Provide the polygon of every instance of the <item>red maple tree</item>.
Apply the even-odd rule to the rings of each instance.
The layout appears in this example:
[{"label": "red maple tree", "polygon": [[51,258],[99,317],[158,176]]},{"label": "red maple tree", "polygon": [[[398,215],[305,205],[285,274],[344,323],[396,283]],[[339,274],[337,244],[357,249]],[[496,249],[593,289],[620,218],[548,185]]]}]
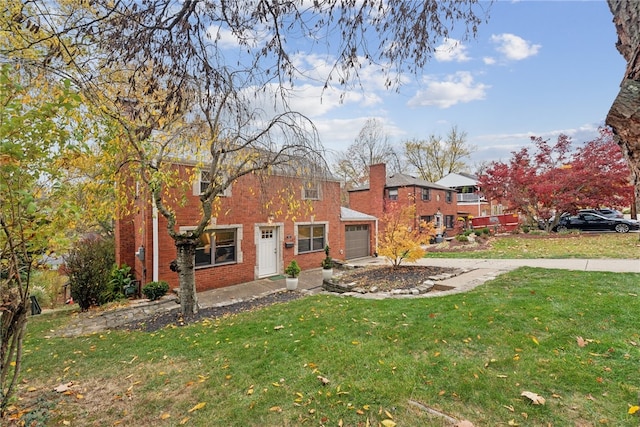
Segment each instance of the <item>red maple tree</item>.
[{"label": "red maple tree", "polygon": [[555,213],[573,213],[582,208],[597,208],[603,206],[618,208],[629,206],[632,196],[632,187],[630,183],[630,171],[619,147],[614,141],[611,131],[603,128],[597,138],[572,151],[572,139],[565,135],[560,135],[554,144],[539,137],[531,137],[536,150],[532,153],[529,147],[524,147],[520,151],[512,153],[512,158],[507,162],[492,162],[479,179],[479,184],[485,196],[506,205],[509,211],[524,214],[531,223],[539,222],[545,223],[549,229],[556,223],[560,216]]}]

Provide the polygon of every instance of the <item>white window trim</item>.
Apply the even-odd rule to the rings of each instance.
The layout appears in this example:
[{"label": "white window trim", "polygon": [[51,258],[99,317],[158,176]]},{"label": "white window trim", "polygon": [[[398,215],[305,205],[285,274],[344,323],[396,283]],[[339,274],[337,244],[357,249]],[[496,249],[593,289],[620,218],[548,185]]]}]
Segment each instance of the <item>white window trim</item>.
[{"label": "white window trim", "polygon": [[[242,249],[243,231],[243,224],[229,224],[225,225],[219,224],[221,225],[209,226],[203,231],[208,232],[217,230],[221,230],[236,229],[236,259],[235,263],[215,264],[211,264],[199,266],[196,266],[196,269],[204,268],[208,268],[221,266],[228,265],[239,264],[243,263],[243,253]],[[179,232],[182,233],[193,230],[197,227],[194,226],[179,226]]]},{"label": "white window trim", "polygon": [[[329,230],[329,221],[315,221],[313,222],[298,222],[294,223],[294,232],[295,246],[294,255],[299,255],[299,244],[298,246],[299,239],[299,234],[298,230],[300,226],[324,226],[324,245],[322,249],[323,251],[329,240],[328,236]],[[319,250],[314,250],[306,252],[301,252],[301,254],[308,254],[321,251]]]},{"label": "white window trim", "polygon": [[[199,196],[202,194],[201,192],[202,176],[202,172],[206,172],[204,170],[200,169],[193,183],[192,188],[192,194],[195,196]],[[224,197],[231,197],[232,193],[231,189],[232,185],[231,184],[221,193],[217,196]]]},{"label": "white window trim", "polygon": [[[321,200],[322,198],[321,186],[317,183],[310,183],[310,185],[305,184],[302,189],[301,199],[305,200]],[[307,193],[306,195],[307,190],[312,190],[315,189],[317,193],[317,197],[307,197]]]}]

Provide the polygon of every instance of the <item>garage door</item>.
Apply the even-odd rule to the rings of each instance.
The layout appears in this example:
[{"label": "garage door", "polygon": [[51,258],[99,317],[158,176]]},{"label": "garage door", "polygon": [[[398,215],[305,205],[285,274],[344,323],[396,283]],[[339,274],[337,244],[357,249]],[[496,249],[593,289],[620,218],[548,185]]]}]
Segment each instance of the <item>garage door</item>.
[{"label": "garage door", "polygon": [[351,259],[369,256],[370,255],[369,244],[370,240],[369,227],[368,225],[347,225],[345,235],[346,243],[346,259]]}]

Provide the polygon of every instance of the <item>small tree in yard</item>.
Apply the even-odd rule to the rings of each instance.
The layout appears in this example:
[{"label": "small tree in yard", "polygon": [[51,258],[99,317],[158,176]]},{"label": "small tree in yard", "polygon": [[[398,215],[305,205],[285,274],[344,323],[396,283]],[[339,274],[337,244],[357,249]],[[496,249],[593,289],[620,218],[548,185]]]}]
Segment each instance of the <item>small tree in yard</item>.
[{"label": "small tree in yard", "polygon": [[74,115],[73,111],[79,99],[69,91],[69,86],[60,86],[38,75],[31,75],[23,69],[1,66],[0,71],[0,418],[4,417],[6,409],[15,390],[21,367],[22,349],[30,302],[30,286],[33,272],[41,256],[54,249],[61,241],[67,224],[75,220],[76,216],[70,206],[59,202],[58,192],[64,185],[60,180],[60,170],[55,164],[57,158],[62,155],[71,140],[70,135]]},{"label": "small tree in yard", "polygon": [[381,225],[383,230],[379,244],[378,251],[379,255],[386,257],[391,263],[393,269],[398,268],[402,261],[413,262],[425,256],[425,251],[422,246],[428,243],[437,234],[433,222],[418,221],[416,218],[416,207],[412,205],[402,207],[396,203],[392,203],[387,206],[387,210],[381,219]]}]

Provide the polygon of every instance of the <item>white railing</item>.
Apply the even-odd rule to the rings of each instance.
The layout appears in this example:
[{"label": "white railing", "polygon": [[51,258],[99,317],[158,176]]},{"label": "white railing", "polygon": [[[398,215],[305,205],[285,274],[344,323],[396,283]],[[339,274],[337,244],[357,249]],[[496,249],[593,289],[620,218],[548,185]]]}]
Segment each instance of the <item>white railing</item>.
[{"label": "white railing", "polygon": [[482,196],[474,193],[458,193],[457,196],[457,200],[458,202],[469,203],[473,203],[484,202],[485,200],[486,199]]}]

